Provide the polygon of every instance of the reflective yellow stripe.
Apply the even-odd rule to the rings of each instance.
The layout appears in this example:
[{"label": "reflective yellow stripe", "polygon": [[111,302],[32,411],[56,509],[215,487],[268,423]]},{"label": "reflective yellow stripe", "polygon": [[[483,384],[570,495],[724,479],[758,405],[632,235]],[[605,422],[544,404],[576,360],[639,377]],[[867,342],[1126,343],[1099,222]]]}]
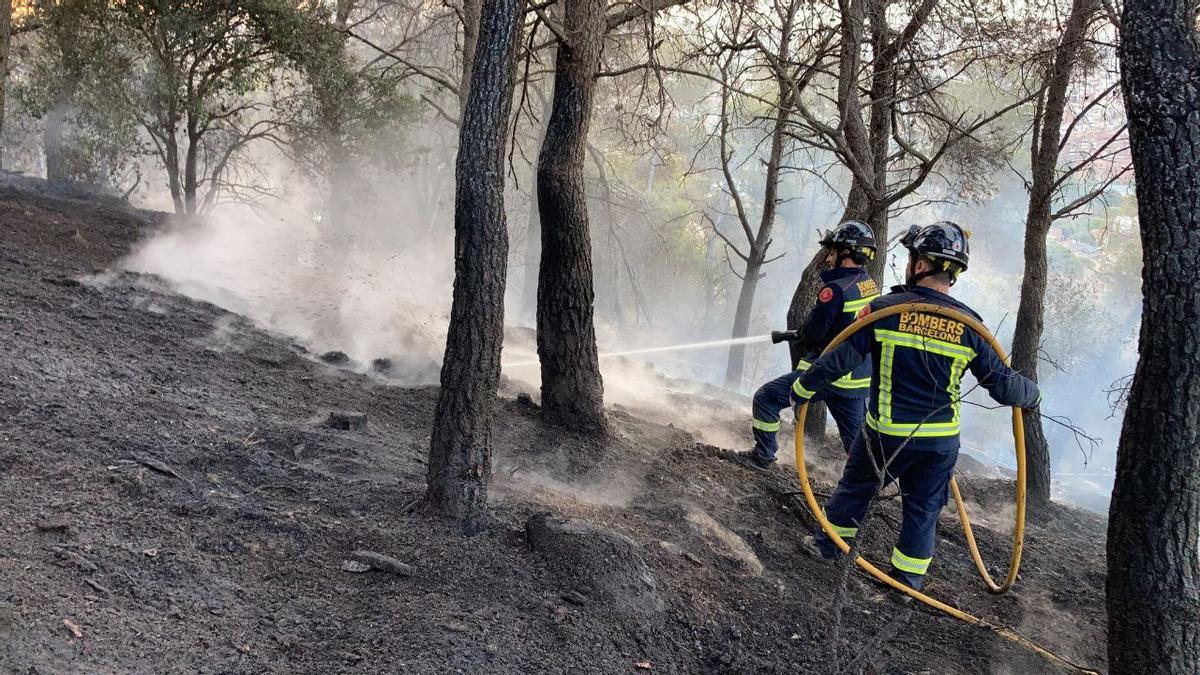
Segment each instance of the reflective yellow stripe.
[{"label": "reflective yellow stripe", "polygon": [[[854,527],[844,527],[830,522],[831,529],[843,539],[848,539],[856,537],[858,528]],[[828,517],[826,513],[826,518],[828,521]]]},{"label": "reflective yellow stripe", "polygon": [[793,383],[793,392],[799,397],[807,400],[814,396],[817,393],[804,388],[799,378]]},{"label": "reflective yellow stripe", "polygon": [[858,300],[850,301],[844,303],[844,312],[857,314],[862,308],[868,305],[874,300],[880,296],[878,295],[872,295]]},{"label": "reflective yellow stripe", "polygon": [[879,414],[884,421],[891,422],[891,405],[892,399],[894,355],[896,344],[884,342],[881,349],[880,382],[878,401]]},{"label": "reflective yellow stripe", "polygon": [[[920,438],[953,436],[959,434],[961,410],[960,395],[961,378],[968,364],[977,355],[973,348],[933,339],[884,329],[875,329],[876,340],[881,343],[880,390],[878,401],[879,417],[868,414],[867,423],[871,429],[886,435]],[[893,421],[892,410],[892,396],[894,359],[896,347],[907,347],[951,358],[950,376],[946,389],[949,395],[952,418],[949,422],[899,423]]]},{"label": "reflective yellow stripe", "polygon": [[777,432],[781,429],[781,424],[779,421],[773,422],[767,422],[756,419],[753,419],[752,424],[754,429],[766,432]]},{"label": "reflective yellow stripe", "polygon": [[[857,379],[853,379],[853,373],[851,372],[833,382],[832,386],[842,389],[860,389],[869,387],[871,382],[870,377]],[[813,364],[803,359],[797,365],[796,370],[803,372],[808,370]]]},{"label": "reflective yellow stripe", "polygon": [[916,348],[924,351],[954,358],[961,358],[969,361],[976,356],[975,350],[969,347],[925,337],[883,329],[874,329],[877,340]]},{"label": "reflective yellow stripe", "polygon": [[866,388],[870,386],[871,381],[870,377],[858,379],[853,379],[851,373],[832,383],[832,386],[842,389],[857,389]]},{"label": "reflective yellow stripe", "polygon": [[868,412],[866,423],[869,428],[879,433],[892,436],[920,438],[945,437],[954,436],[960,434],[960,425],[958,421],[939,423],[918,423],[914,424],[883,422]]},{"label": "reflective yellow stripe", "polygon": [[931,562],[932,558],[913,558],[902,553],[898,548],[894,548],[892,553],[891,564],[897,569],[912,574],[925,575]]}]

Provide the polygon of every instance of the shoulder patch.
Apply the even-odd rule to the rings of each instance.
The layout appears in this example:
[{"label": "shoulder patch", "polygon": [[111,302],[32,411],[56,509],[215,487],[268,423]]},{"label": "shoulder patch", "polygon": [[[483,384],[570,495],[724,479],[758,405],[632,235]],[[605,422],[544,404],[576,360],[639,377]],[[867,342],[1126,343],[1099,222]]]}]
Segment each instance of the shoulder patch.
[{"label": "shoulder patch", "polygon": [[872,310],[869,304],[860,309],[856,316],[856,319],[861,319],[871,314]]},{"label": "shoulder patch", "polygon": [[832,300],[834,295],[833,291],[830,287],[826,287],[821,290],[818,297],[818,300],[823,303],[826,303]]}]

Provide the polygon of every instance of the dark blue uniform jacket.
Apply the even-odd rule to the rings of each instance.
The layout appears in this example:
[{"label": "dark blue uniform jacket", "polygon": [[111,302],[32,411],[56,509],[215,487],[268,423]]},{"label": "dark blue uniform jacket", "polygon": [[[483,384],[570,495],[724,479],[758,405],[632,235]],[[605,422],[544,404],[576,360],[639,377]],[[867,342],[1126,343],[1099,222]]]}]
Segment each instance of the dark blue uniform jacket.
[{"label": "dark blue uniform jacket", "polygon": [[[833,268],[820,274],[824,285],[818,294],[817,302],[800,331],[800,335],[803,357],[796,366],[797,370],[807,370],[834,337],[851,324],[862,309],[879,296],[877,285],[862,267]],[[858,365],[834,380],[830,385],[838,395],[850,398],[866,398],[871,379],[871,362],[864,359]]]},{"label": "dark blue uniform jacket", "polygon": [[[909,449],[949,452],[959,448],[962,378],[967,369],[998,403],[1008,406],[1035,407],[1041,400],[1036,384],[1005,365],[991,345],[966,325],[944,316],[904,311],[868,326],[811,365],[796,384],[795,394],[807,399],[867,361],[873,364],[866,424],[886,446],[896,447],[906,442]],[[900,304],[924,302],[954,308],[978,319],[978,315],[965,305],[940,292],[920,286],[897,286],[888,294],[870,302],[870,312]]]}]

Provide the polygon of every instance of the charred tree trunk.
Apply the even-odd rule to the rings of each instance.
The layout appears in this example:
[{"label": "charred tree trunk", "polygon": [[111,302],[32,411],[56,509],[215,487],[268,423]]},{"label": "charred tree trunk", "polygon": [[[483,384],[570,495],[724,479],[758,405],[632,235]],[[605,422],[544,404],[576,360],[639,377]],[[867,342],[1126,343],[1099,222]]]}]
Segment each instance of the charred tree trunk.
[{"label": "charred tree trunk", "polygon": [[441,386],[435,412],[428,463],[426,501],[433,512],[461,521],[470,532],[485,525],[487,492],[491,471],[491,427],[499,378],[504,322],[504,298],[508,249],[507,226],[504,208],[504,156],[525,0],[490,0],[483,9],[480,21],[480,42],[473,62],[471,91],[463,111],[456,168],[455,245],[455,278],[451,319],[441,374]]},{"label": "charred tree trunk", "polygon": [[1200,53],[1195,24],[1195,3],[1188,0],[1125,0],[1119,53],[1136,183],[1139,222],[1142,235],[1144,308],[1139,343],[1139,360],[1130,391],[1118,449],[1116,475],[1109,515],[1107,597],[1110,669],[1116,675],[1148,673],[1189,675],[1200,672],[1200,328],[1200,167],[1195,160],[1200,154]]},{"label": "charred tree trunk", "polygon": [[[1099,0],[1074,0],[1063,34],[1052,58],[1034,129],[1031,152],[1031,179],[1024,247],[1024,273],[1012,347],[1012,366],[1035,382],[1038,378],[1038,353],[1043,333],[1044,305],[1048,271],[1046,238],[1052,222],[1052,204],[1060,150],[1061,132],[1072,71],[1084,42],[1087,25],[1099,7]],[[1028,414],[1023,417],[1028,468],[1028,494],[1032,515],[1044,514],[1051,497],[1050,457],[1040,418],[1037,414]]]},{"label": "charred tree trunk", "polygon": [[5,127],[6,97],[7,84],[9,71],[9,59],[11,40],[11,25],[13,6],[12,0],[4,0],[0,5],[0,169],[3,169],[5,158],[4,154],[5,146],[3,139]]},{"label": "charred tree trunk", "polygon": [[603,405],[603,388],[595,340],[593,269],[584,175],[587,134],[593,109],[595,77],[599,67],[605,31],[605,0],[580,0],[566,4],[563,29],[568,40],[558,46],[552,109],[538,163],[537,188],[542,230],[542,249],[538,288],[537,340],[542,382],[542,404],[547,420],[589,431],[602,432],[606,427]]}]

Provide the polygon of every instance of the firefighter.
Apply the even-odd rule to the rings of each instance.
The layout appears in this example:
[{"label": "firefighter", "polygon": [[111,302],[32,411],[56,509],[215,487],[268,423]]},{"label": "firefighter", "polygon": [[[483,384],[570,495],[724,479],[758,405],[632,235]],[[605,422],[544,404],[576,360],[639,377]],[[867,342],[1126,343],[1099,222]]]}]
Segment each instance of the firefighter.
[{"label": "firefighter", "polygon": [[[802,328],[793,334],[803,355],[794,370],[763,385],[754,395],[752,412],[755,447],[751,450],[733,454],[733,460],[740,465],[762,471],[770,471],[777,451],[777,433],[780,428],[780,412],[792,404],[797,380],[837,334],[853,322],[858,312],[879,295],[878,288],[863,267],[876,255],[876,243],[870,226],[860,221],[852,220],[841,223],[819,242],[826,252],[826,261],[830,268],[821,273],[822,287],[818,293],[817,301]],[[862,426],[870,377],[870,364],[865,362],[857,368],[832,382],[831,388],[815,399],[825,402],[837,425],[843,448],[847,453]]]},{"label": "firefighter", "polygon": [[[797,380],[797,398],[812,400],[866,360],[873,365],[865,430],[854,444],[840,480],[824,509],[828,519],[842,539],[852,540],[876,491],[898,480],[902,501],[902,522],[898,540],[891,554],[891,576],[913,589],[921,590],[934,552],[936,520],[948,500],[948,486],[959,452],[961,376],[968,369],[990,396],[1002,405],[1032,408],[1041,402],[1036,384],[1006,366],[989,343],[963,323],[942,316],[915,312],[901,313],[876,322],[819,359]],[[921,228],[912,226],[900,242],[909,250],[905,284],[869,304],[864,313],[906,303],[929,303],[952,308],[978,318],[978,314],[949,296],[950,289],[969,265],[968,236],[958,224],[943,221]],[[801,542],[808,554],[832,561],[841,553],[822,530]],[[907,603],[910,597],[894,592],[893,599]]]}]

